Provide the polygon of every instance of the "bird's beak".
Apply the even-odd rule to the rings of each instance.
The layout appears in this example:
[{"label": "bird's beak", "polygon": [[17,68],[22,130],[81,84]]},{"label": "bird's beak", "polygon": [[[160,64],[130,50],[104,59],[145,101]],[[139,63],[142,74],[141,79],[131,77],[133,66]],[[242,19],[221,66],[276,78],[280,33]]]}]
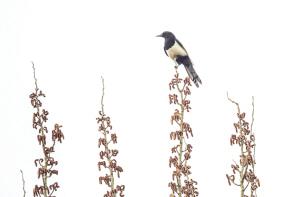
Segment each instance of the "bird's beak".
[{"label": "bird's beak", "polygon": [[162,34],[158,35],[155,36],[157,37],[162,37]]}]

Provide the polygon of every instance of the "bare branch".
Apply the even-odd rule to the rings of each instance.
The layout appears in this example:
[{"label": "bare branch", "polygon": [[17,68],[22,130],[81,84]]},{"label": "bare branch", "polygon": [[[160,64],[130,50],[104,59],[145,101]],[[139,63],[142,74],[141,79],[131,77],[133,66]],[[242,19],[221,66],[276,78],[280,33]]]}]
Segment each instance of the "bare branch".
[{"label": "bare branch", "polygon": [[[50,134],[46,125],[48,118],[49,113],[46,109],[42,107],[42,103],[41,98],[45,97],[45,95],[42,91],[38,89],[37,80],[36,76],[34,63],[32,62],[33,75],[35,83],[35,91],[30,94],[29,99],[30,97],[30,102],[35,111],[33,114],[32,124],[33,128],[37,131],[37,141],[41,147],[43,156],[35,160],[35,165],[38,169],[38,178],[42,178],[42,185],[35,185],[33,192],[33,197],[42,197],[40,196],[48,197],[52,196],[53,191],[56,191],[59,186],[57,182],[51,185],[49,183],[49,179],[53,174],[57,175],[58,171],[52,168],[59,163],[53,158],[52,153],[56,152],[55,151],[54,147],[55,145],[55,141],[59,141],[61,144],[64,137],[64,135],[61,130],[61,125],[55,123],[54,128],[52,131],[52,135]],[[47,135],[50,135],[53,145],[49,146],[47,142]]]},{"label": "bare branch", "polygon": [[252,96],[252,118],[250,130],[252,135],[253,134],[253,130],[254,116],[254,108],[255,110],[254,103],[254,96]]},{"label": "bare branch", "polygon": [[240,108],[238,103],[229,97],[228,91],[227,93],[227,99],[231,102],[236,105],[238,110],[238,114],[240,114]]},{"label": "bare branch", "polygon": [[191,166],[187,164],[191,157],[192,148],[191,144],[187,144],[187,140],[189,137],[193,137],[192,129],[189,124],[185,120],[185,114],[189,112],[191,108],[190,101],[187,97],[191,94],[190,87],[192,85],[188,77],[184,79],[180,78],[178,71],[176,66],[175,69],[175,74],[168,86],[172,92],[169,94],[170,104],[174,104],[176,108],[171,116],[171,125],[174,121],[178,124],[176,130],[170,133],[170,137],[172,141],[176,140],[176,145],[171,148],[172,155],[169,160],[169,166],[170,168],[174,167],[172,174],[172,180],[169,184],[170,189],[171,187],[171,192],[170,196],[175,197],[195,197],[199,195],[197,187],[197,182],[190,178],[191,173]]},{"label": "bare branch", "polygon": [[[254,97],[252,97],[252,119],[251,124],[246,119],[246,112],[241,113],[240,111],[239,104],[228,96],[228,91],[227,93],[227,97],[229,101],[237,106],[237,112],[238,110],[237,116],[238,120],[233,124],[235,130],[235,134],[232,134],[230,140],[230,144],[233,145],[239,146],[240,150],[239,160],[239,165],[234,161],[235,165],[236,166],[232,165],[233,173],[230,177],[230,179],[233,183],[236,178],[240,178],[239,179],[240,184],[234,184],[240,187],[240,197],[249,196],[245,195],[247,188],[250,190],[250,197],[257,197],[256,190],[260,185],[258,177],[257,178],[254,171],[255,161],[255,139],[254,132],[252,131],[254,119]],[[236,171],[240,172],[237,176]],[[251,185],[250,189],[249,189],[248,185]],[[228,180],[229,175],[226,175]],[[239,170],[239,166],[241,167]],[[255,195],[252,194],[255,193]]]},{"label": "bare branch", "polygon": [[24,171],[20,170],[22,178],[23,192],[23,197],[25,197],[26,196],[25,183],[23,172]]},{"label": "bare branch", "polygon": [[116,185],[117,176],[119,178],[123,170],[121,166],[119,166],[115,157],[116,157],[119,151],[116,149],[112,149],[110,146],[111,143],[116,144],[117,142],[117,137],[116,133],[111,133],[112,127],[110,117],[104,114],[104,102],[103,104],[105,87],[104,83],[104,79],[101,75],[102,83],[101,109],[99,113],[100,116],[96,118],[99,127],[98,130],[101,135],[98,142],[100,160],[98,163],[98,168],[101,172],[107,169],[108,173],[102,174],[99,178],[99,184],[105,183],[109,188],[109,189],[104,196],[107,197],[116,197],[118,193],[120,197],[125,197],[124,193],[125,187],[124,185]]},{"label": "bare branch", "polygon": [[101,103],[101,109],[103,114],[104,112],[104,102],[103,104],[104,95],[105,91],[104,93],[105,87],[104,83],[104,79],[101,75],[102,85],[102,90]]},{"label": "bare branch", "polygon": [[36,93],[38,91],[38,87],[37,83],[36,72],[35,66],[33,61],[31,62],[32,64],[33,72],[35,83],[35,87]]}]

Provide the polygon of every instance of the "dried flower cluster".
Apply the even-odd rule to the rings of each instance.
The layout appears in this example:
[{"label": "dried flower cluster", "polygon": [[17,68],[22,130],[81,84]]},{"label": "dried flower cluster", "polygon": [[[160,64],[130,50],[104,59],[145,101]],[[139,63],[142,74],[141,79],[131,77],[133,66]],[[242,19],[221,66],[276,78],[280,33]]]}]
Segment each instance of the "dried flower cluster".
[{"label": "dried flower cluster", "polygon": [[98,112],[100,116],[96,118],[97,122],[99,126],[98,130],[101,135],[98,141],[98,146],[100,149],[99,157],[100,155],[100,160],[98,163],[98,167],[99,171],[104,171],[106,168],[109,172],[104,175],[106,176],[100,176],[99,179],[100,184],[104,183],[110,188],[103,197],[115,197],[119,194],[120,197],[124,197],[125,195],[123,193],[125,189],[125,185],[115,185],[115,173],[119,179],[120,173],[124,170],[117,164],[117,160],[115,158],[118,154],[119,151],[116,149],[112,149],[109,147],[111,143],[116,144],[117,142],[117,136],[115,133],[111,133],[112,127],[110,117],[105,115],[104,110],[103,100],[104,94],[104,80],[102,77],[102,86],[103,84],[101,104],[102,110]]},{"label": "dried flower cluster", "polygon": [[[229,185],[235,185],[240,187],[240,197],[256,197],[256,189],[260,186],[260,182],[256,175],[254,170],[256,162],[255,159],[255,137],[252,131],[252,127],[254,119],[253,113],[254,111],[254,102],[252,103],[253,107],[252,116],[252,120],[251,125],[245,120],[246,114],[240,112],[239,104],[228,97],[229,101],[230,101],[236,105],[238,110],[237,117],[238,119],[236,123],[234,123],[235,133],[231,135],[230,141],[230,145],[235,145],[239,146],[240,150],[240,154],[239,165],[235,162],[231,166],[233,172],[234,173],[230,175],[226,174]],[[248,187],[250,191],[249,195],[246,195],[247,191]]]},{"label": "dried flower cluster", "polygon": [[50,177],[55,174],[56,176],[59,172],[53,168],[59,163],[53,157],[52,155],[55,151],[55,144],[57,141],[61,143],[64,138],[64,136],[61,130],[61,125],[55,123],[54,128],[52,131],[51,140],[51,145],[47,145],[47,134],[49,135],[48,129],[45,125],[48,119],[49,112],[42,108],[42,103],[40,99],[41,97],[45,97],[45,94],[38,88],[37,84],[37,80],[35,76],[35,69],[33,64],[33,71],[35,82],[35,90],[31,95],[30,93],[31,104],[36,111],[33,114],[33,128],[38,131],[37,140],[39,144],[42,148],[43,154],[42,158],[35,159],[35,166],[38,167],[38,178],[41,178],[43,183],[42,185],[35,185],[33,192],[34,197],[38,197],[42,196],[47,197],[56,197],[52,194],[60,187],[56,181],[52,184],[48,183]]},{"label": "dried flower cluster", "polygon": [[172,155],[169,160],[169,167],[174,169],[172,173],[172,180],[169,184],[170,189],[171,187],[172,192],[169,196],[190,197],[198,196],[197,182],[190,178],[191,172],[191,167],[188,163],[188,161],[191,157],[192,145],[186,142],[189,137],[193,137],[192,129],[189,124],[190,123],[185,122],[184,117],[185,112],[189,112],[191,110],[190,101],[186,98],[191,94],[190,87],[192,86],[189,78],[181,79],[176,68],[176,73],[174,77],[169,84],[170,91],[169,98],[170,104],[174,104],[179,108],[176,108],[171,118],[171,124],[177,126],[177,130],[170,133],[170,139],[176,141],[176,145],[171,148]]}]

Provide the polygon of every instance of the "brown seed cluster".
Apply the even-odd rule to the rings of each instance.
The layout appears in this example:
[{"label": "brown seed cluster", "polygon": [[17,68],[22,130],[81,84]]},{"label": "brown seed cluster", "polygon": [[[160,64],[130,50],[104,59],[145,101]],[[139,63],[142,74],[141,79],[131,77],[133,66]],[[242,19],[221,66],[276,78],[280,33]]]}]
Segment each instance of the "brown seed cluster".
[{"label": "brown seed cluster", "polygon": [[167,185],[171,188],[171,192],[170,196],[189,197],[199,196],[198,190],[196,186],[197,182],[190,178],[191,172],[191,167],[188,163],[191,157],[192,145],[186,142],[189,137],[193,137],[192,129],[189,123],[185,122],[184,117],[185,112],[189,112],[191,110],[190,101],[187,97],[192,94],[190,88],[192,85],[189,78],[181,79],[176,68],[176,73],[174,77],[169,84],[169,87],[171,92],[169,95],[169,103],[177,106],[179,108],[176,108],[171,116],[171,125],[177,125],[177,130],[170,133],[170,140],[176,141],[176,145],[171,148],[172,155],[169,160],[169,167],[173,168],[172,177],[172,181]]},{"label": "brown seed cluster", "polygon": [[35,81],[35,93],[30,94],[31,104],[35,110],[33,114],[33,118],[32,123],[33,128],[38,131],[37,138],[38,143],[42,148],[43,154],[42,158],[39,158],[34,161],[36,167],[38,167],[38,178],[41,178],[43,183],[42,185],[35,185],[33,192],[34,197],[38,197],[42,196],[47,197],[56,197],[52,194],[59,188],[58,182],[53,182],[55,183],[49,185],[49,178],[53,175],[57,175],[59,171],[53,168],[59,163],[57,162],[52,155],[55,151],[55,144],[57,141],[61,143],[64,138],[64,136],[61,130],[62,125],[55,124],[51,134],[51,141],[49,146],[47,139],[47,135],[50,136],[47,126],[45,125],[48,119],[49,112],[42,108],[42,103],[40,99],[46,96],[37,86],[37,81],[35,75],[35,69],[33,65],[33,69]]},{"label": "brown seed cluster", "polygon": [[[252,122],[250,127],[249,122],[245,121],[246,113],[241,113],[238,103],[228,98],[229,100],[237,106],[238,111],[237,116],[238,120],[233,124],[235,131],[235,133],[231,135],[230,140],[230,145],[234,145],[239,146],[240,152],[239,159],[238,163],[234,162],[231,166],[233,173],[230,175],[226,174],[227,179],[229,185],[235,185],[240,187],[240,197],[256,197],[256,189],[260,186],[260,182],[258,178],[255,174],[255,163],[256,165],[255,156],[255,137],[252,131],[253,117],[252,113]],[[246,194],[249,189],[249,195]]]},{"label": "brown seed cluster", "polygon": [[103,100],[104,92],[104,81],[102,77],[103,89],[103,93],[101,103],[102,107],[102,111],[99,111],[99,115],[96,119],[99,126],[98,130],[101,135],[98,141],[98,147],[100,150],[99,157],[100,155],[100,160],[98,163],[98,167],[99,171],[104,172],[106,168],[108,173],[104,175],[99,177],[99,183],[101,184],[105,183],[109,188],[104,197],[115,197],[118,195],[122,197],[126,196],[124,195],[125,185],[116,185],[116,180],[115,174],[119,179],[120,173],[124,171],[121,166],[118,165],[116,158],[119,152],[117,149],[110,148],[111,144],[117,144],[117,137],[116,133],[111,133],[112,127],[110,117],[105,115],[104,110]]}]

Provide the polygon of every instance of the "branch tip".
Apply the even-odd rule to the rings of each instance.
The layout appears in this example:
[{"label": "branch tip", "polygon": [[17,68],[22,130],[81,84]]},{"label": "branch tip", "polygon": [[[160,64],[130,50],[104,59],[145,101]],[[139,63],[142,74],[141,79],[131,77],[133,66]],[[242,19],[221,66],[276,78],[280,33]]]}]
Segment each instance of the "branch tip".
[{"label": "branch tip", "polygon": [[22,178],[23,192],[23,197],[25,197],[26,196],[25,183],[23,172],[24,171],[20,170]]}]

